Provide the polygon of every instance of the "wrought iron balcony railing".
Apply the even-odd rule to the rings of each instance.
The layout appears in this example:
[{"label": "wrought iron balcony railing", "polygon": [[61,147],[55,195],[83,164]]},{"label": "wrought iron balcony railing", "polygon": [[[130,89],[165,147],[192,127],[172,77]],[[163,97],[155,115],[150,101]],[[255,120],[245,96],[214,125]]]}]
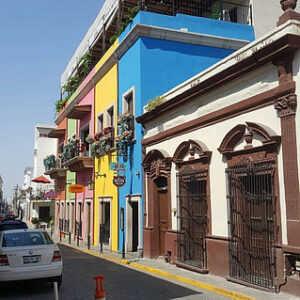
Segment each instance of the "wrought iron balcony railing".
[{"label": "wrought iron balcony railing", "polygon": [[62,164],[64,164],[70,160],[74,158],[79,156],[84,157],[90,157],[89,144],[85,142],[83,142],[79,139],[77,139],[75,140],[70,142],[65,145],[63,149]]},{"label": "wrought iron balcony railing", "polygon": [[53,161],[53,162],[47,164],[46,162],[46,165],[44,160],[45,173],[46,172],[47,172],[54,169],[63,169],[62,162],[61,158],[55,158]]},{"label": "wrought iron balcony railing", "polygon": [[214,1],[210,0],[201,0],[197,1],[193,0],[140,0],[139,5],[141,10],[146,11],[169,15],[184,14],[220,20],[245,24],[252,25],[252,19],[250,5],[242,5],[235,0],[229,1],[218,0]]}]

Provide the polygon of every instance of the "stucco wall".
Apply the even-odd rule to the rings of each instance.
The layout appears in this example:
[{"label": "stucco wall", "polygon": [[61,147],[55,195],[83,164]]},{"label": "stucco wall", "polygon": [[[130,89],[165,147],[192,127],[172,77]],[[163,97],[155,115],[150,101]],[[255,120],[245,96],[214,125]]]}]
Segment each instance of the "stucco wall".
[{"label": "stucco wall", "polygon": [[[110,170],[110,162],[117,162],[116,153],[113,149],[109,154],[95,159],[95,166],[94,170],[100,174],[105,174],[107,177],[95,177],[94,204],[95,215],[94,222],[94,244],[99,243],[99,225],[100,221],[99,214],[99,197],[109,197],[111,200],[111,246],[111,250],[118,251],[118,191],[117,187],[113,185],[113,178],[114,174],[112,170]],[[97,127],[97,118],[99,114],[103,113],[104,127],[107,127],[107,121],[106,110],[114,105],[114,111],[115,137],[117,134],[117,126],[118,104],[117,99],[118,69],[116,63],[100,80],[95,87],[95,113],[94,117],[95,127],[95,132],[100,131]],[[94,67],[98,70],[108,57],[108,54]],[[114,50],[118,43],[117,40],[108,52],[110,54]]]},{"label": "stucco wall", "polygon": [[[228,132],[234,127],[239,124],[245,124],[245,122],[251,122],[260,123],[266,125],[274,131],[277,135],[281,135],[280,119],[273,105],[239,115],[211,125],[205,125],[201,128],[179,136],[170,138],[163,142],[159,143],[147,148],[147,153],[153,149],[163,149],[172,157],[175,151],[180,144],[188,139],[197,140],[203,142],[212,153],[210,165],[210,190],[212,235],[228,237],[228,215],[227,186],[225,170],[227,167],[226,159],[218,150],[223,139]],[[240,78],[233,83],[225,85],[208,94],[201,97],[173,112],[167,113],[161,118],[157,118],[154,122],[146,124],[145,137],[147,138],[164,130],[169,129],[182,124],[185,122],[196,119],[206,114],[223,108],[275,87],[279,84],[276,82],[277,71],[273,65],[269,64]],[[279,197],[281,214],[282,238],[283,243],[287,243],[285,208],[282,156],[281,148],[279,148],[278,155],[278,176],[280,191]],[[172,202],[172,208],[176,206],[176,170],[173,164],[171,180],[172,186],[171,192]],[[173,229],[177,229],[177,222],[176,217],[172,215],[172,225]],[[242,140],[235,150],[242,149],[244,145]],[[257,146],[261,144],[260,140],[253,141],[253,146]]]}]

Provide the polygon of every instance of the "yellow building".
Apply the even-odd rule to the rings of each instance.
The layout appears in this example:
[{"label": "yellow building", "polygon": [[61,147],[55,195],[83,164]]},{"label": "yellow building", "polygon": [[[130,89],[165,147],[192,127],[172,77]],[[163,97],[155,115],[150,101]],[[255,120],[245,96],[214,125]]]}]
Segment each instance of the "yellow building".
[{"label": "yellow building", "polygon": [[[116,62],[100,79],[95,85],[95,131],[104,152],[100,150],[101,154],[95,157],[94,197],[94,245],[98,244],[102,241],[104,246],[113,251],[118,251],[118,189],[113,183],[114,172],[110,168],[110,163],[117,161],[114,138],[117,134],[118,96],[118,66]],[[102,68],[104,63],[118,45],[118,40],[117,40],[105,54],[98,63],[95,68],[95,72]],[[101,235],[99,234],[100,230],[100,225],[102,226]]]}]

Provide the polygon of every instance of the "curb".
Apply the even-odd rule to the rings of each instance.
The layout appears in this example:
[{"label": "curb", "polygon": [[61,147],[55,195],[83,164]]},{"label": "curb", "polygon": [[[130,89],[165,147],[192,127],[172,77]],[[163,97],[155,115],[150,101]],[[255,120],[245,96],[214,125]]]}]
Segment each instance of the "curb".
[{"label": "curb", "polygon": [[79,247],[62,242],[58,242],[58,244],[61,244],[88,254],[94,256],[116,263],[125,265],[129,265],[130,267],[158,275],[164,277],[184,283],[212,292],[237,300],[257,300],[255,298],[242,294],[225,289],[198,281],[181,276],[172,274],[158,269],[146,266],[141,265],[137,263],[129,261],[131,260],[114,258],[107,255],[95,252],[91,250],[83,249]]}]

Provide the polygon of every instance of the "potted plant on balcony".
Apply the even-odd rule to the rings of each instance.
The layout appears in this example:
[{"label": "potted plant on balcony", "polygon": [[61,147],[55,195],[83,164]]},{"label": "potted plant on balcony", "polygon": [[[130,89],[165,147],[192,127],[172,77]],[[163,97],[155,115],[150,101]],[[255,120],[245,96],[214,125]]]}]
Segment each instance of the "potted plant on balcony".
[{"label": "potted plant on balcony", "polygon": [[50,155],[46,157],[43,161],[44,166],[46,171],[48,171],[55,168],[55,166],[56,160],[55,155]]},{"label": "potted plant on balcony", "polygon": [[134,119],[134,117],[132,113],[128,112],[125,113],[119,116],[118,121],[118,130],[122,133],[127,130],[130,130],[131,124]]},{"label": "potted plant on balcony", "polygon": [[94,141],[94,137],[93,139],[92,135],[88,134],[88,135],[85,140],[88,144],[92,144]]},{"label": "potted plant on balcony", "polygon": [[95,142],[94,140],[94,144],[93,142],[90,147],[91,151],[91,155],[93,158],[101,156],[100,155],[100,142],[96,140]]},{"label": "potted plant on balcony", "polygon": [[116,140],[116,150],[118,155],[127,155],[128,144],[132,141],[133,136],[132,135],[132,131],[130,130],[125,130],[121,135],[117,136],[115,140]]},{"label": "potted plant on balcony", "polygon": [[110,140],[111,140],[109,136],[102,136],[99,140],[99,144],[100,144],[99,146],[100,156],[102,156],[106,154],[110,149]]}]

